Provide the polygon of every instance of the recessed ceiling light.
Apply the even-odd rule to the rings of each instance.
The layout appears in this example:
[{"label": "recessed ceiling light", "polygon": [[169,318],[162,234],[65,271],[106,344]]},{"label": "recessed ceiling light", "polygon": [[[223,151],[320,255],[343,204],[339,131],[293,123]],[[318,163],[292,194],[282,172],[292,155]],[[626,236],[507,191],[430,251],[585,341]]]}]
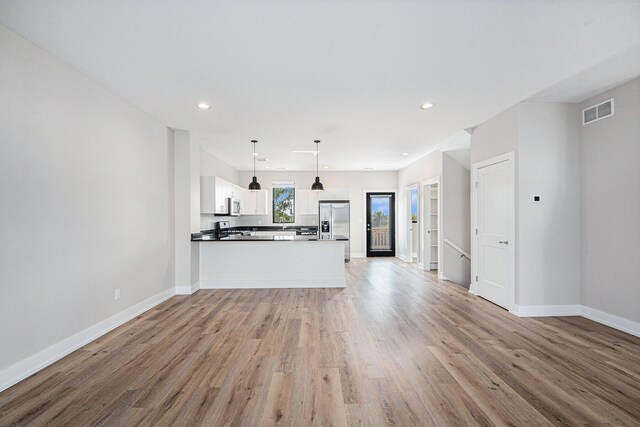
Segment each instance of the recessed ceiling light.
[{"label": "recessed ceiling light", "polygon": [[252,152],[252,155],[257,157],[259,154],[254,152],[253,154]]},{"label": "recessed ceiling light", "polygon": [[363,169],[368,170],[372,170],[375,168],[371,167],[366,167]]},{"label": "recessed ceiling light", "polygon": [[433,103],[426,103],[421,105],[421,109],[429,109],[434,107],[436,105]]},{"label": "recessed ceiling light", "polygon": [[204,110],[207,110],[211,108],[209,104],[205,103],[199,103],[198,102],[197,107]]},{"label": "recessed ceiling light", "polygon": [[286,167],[276,167],[277,170],[286,170]]},{"label": "recessed ceiling light", "polygon": [[384,166],[384,169],[388,169],[391,167],[388,166]]},{"label": "recessed ceiling light", "polygon": [[324,169],[328,169],[330,167],[328,166],[324,166]]},{"label": "recessed ceiling light", "polygon": [[265,166],[265,169],[270,169],[270,166],[266,165],[268,166]]},{"label": "recessed ceiling light", "polygon": [[411,153],[405,152],[403,152],[402,154],[403,156],[407,156]]}]

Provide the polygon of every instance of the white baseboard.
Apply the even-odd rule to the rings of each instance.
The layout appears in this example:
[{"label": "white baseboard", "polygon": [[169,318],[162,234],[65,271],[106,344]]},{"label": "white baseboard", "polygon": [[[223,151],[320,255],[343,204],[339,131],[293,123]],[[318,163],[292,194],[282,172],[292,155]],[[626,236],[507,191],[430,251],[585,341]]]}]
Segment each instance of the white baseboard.
[{"label": "white baseboard", "polygon": [[558,305],[536,306],[523,306],[515,305],[515,307],[511,312],[519,317],[540,317],[563,316],[581,316],[594,321],[635,336],[640,337],[640,323],[633,321],[583,305],[576,304],[574,305]]},{"label": "white baseboard", "polygon": [[362,258],[366,258],[365,254],[363,253],[352,253],[351,255],[351,259]]},{"label": "white baseboard", "polygon": [[533,306],[514,305],[514,309],[510,311],[518,317],[540,317],[563,316],[581,316],[581,307],[578,303],[574,305],[555,305]]},{"label": "white baseboard", "polygon": [[411,262],[410,261],[404,254],[398,254],[397,257],[398,258],[403,261],[407,262]]},{"label": "white baseboard", "polygon": [[300,280],[296,279],[280,280],[202,280],[200,283],[200,289],[241,289],[264,288],[346,288],[346,281],[343,277],[342,279],[306,279]]},{"label": "white baseboard", "polygon": [[170,298],[175,294],[175,288],[170,288],[128,308],[121,312],[65,339],[35,354],[0,371],[0,391],[4,390],[44,368],[85,345]]},{"label": "white baseboard", "polygon": [[200,283],[198,282],[189,286],[177,286],[175,287],[175,291],[176,295],[190,295],[194,293],[198,290],[200,289]]},{"label": "white baseboard", "polygon": [[640,323],[626,319],[586,306],[581,306],[582,310],[581,315],[586,318],[613,328],[630,334],[635,336],[640,337]]},{"label": "white baseboard", "polygon": [[477,296],[478,295],[477,290],[477,282],[473,282],[469,285],[468,292],[470,293]]}]

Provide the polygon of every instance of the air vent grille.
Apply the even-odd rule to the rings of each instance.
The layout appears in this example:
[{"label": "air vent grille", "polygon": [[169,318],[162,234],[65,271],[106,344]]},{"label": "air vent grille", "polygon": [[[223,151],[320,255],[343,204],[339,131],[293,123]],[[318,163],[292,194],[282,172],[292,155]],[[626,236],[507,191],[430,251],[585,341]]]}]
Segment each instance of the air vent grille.
[{"label": "air vent grille", "polygon": [[583,125],[608,117],[614,114],[614,97],[608,100],[583,110]]}]

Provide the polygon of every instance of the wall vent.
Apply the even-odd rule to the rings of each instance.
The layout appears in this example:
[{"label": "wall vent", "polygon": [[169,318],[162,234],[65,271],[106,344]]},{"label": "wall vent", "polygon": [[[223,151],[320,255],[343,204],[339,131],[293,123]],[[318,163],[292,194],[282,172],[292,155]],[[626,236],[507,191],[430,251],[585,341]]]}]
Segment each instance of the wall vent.
[{"label": "wall vent", "polygon": [[582,111],[583,117],[583,125],[608,117],[614,114],[614,98],[613,98],[585,109]]}]

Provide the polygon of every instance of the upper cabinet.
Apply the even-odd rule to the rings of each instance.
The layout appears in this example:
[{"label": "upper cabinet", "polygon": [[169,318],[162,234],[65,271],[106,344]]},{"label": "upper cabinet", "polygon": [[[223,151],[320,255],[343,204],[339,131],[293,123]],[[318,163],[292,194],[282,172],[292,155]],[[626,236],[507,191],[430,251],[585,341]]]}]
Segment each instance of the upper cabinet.
[{"label": "upper cabinet", "polygon": [[200,202],[202,214],[212,214],[223,215],[228,214],[227,198],[233,198],[240,199],[241,203],[241,209],[243,208],[245,191],[242,187],[225,180],[219,177],[211,176],[200,176]]},{"label": "upper cabinet", "polygon": [[269,215],[268,191],[266,190],[250,191],[246,189],[243,189],[241,212],[242,215]]},{"label": "upper cabinet", "polygon": [[200,176],[200,199],[201,213],[206,214],[223,214],[228,213],[227,203],[226,199],[231,196],[231,183],[221,178],[212,176]]},{"label": "upper cabinet", "polygon": [[296,189],[296,215],[318,215],[318,204],[319,192],[305,189]]},{"label": "upper cabinet", "polygon": [[350,200],[350,192],[349,188],[326,188],[325,191],[319,192],[319,200]]}]

